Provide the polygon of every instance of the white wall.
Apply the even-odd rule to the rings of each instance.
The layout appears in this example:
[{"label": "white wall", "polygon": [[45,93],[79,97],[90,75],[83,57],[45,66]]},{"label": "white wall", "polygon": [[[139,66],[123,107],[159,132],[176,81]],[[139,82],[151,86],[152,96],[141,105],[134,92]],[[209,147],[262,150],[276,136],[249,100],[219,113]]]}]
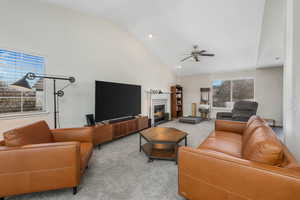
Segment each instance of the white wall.
[{"label": "white wall", "polygon": [[284,63],[285,57],[285,0],[266,0],[265,5],[263,21],[261,31],[260,41],[257,65],[259,67],[277,66]]},{"label": "white wall", "polygon": [[260,68],[256,70],[255,91],[255,97],[257,102],[259,102],[258,115],[268,118],[275,119],[278,125],[283,125],[283,67],[272,67],[270,68]]},{"label": "white wall", "polygon": [[[155,57],[147,51],[141,43],[131,35],[108,21],[97,17],[84,15],[77,12],[32,0],[21,1],[19,0],[0,0],[0,11],[1,15],[0,20],[0,48],[5,48],[44,55],[46,58],[46,72],[50,74],[65,75],[71,75],[76,77],[77,83],[65,90],[65,95],[60,101],[61,123],[62,127],[68,127],[81,126],[85,124],[85,114],[94,113],[94,80],[100,80],[136,84],[142,85],[142,91],[146,90],[150,88],[161,89],[165,91],[169,91],[169,86],[174,83],[175,78],[172,72]],[[23,118],[0,119],[0,133],[6,130],[38,120],[45,119],[52,125],[52,106],[53,102],[52,89],[52,81],[47,82],[47,100],[50,113],[38,116]],[[142,103],[142,109],[143,115],[147,113],[145,93],[143,92]],[[66,84],[63,81],[61,85]]]},{"label": "white wall", "polygon": [[[282,125],[282,110],[283,102],[282,104],[283,86],[283,71],[282,67],[274,67],[270,68],[264,68],[255,70],[241,71],[219,73],[209,74],[204,74],[189,76],[184,76],[179,78],[179,82],[183,87],[184,103],[183,107],[184,111],[184,115],[191,115],[191,103],[200,103],[200,88],[205,87],[211,87],[212,80],[224,80],[228,79],[249,78],[255,78],[255,100],[259,103],[258,114],[259,115],[266,118],[271,118],[275,119],[278,125]],[[215,117],[217,112],[229,111],[227,109],[212,109],[212,117]]]},{"label": "white wall", "polygon": [[192,103],[199,103],[200,101],[200,88],[210,87],[211,80],[209,74],[201,74],[197,75],[187,76],[178,77],[178,81],[179,83],[183,88],[183,115],[186,116],[190,115],[193,113],[191,111]]},{"label": "white wall", "polygon": [[299,53],[300,51],[300,15],[299,11],[300,7],[300,2],[297,0],[287,0],[287,20],[286,47],[286,61],[284,71],[284,123],[285,141],[291,152],[293,152],[299,161],[300,159],[300,149],[299,145],[300,141],[300,136],[299,132],[300,128],[300,89],[300,81],[299,77],[300,73],[300,67],[299,69],[300,61]]}]

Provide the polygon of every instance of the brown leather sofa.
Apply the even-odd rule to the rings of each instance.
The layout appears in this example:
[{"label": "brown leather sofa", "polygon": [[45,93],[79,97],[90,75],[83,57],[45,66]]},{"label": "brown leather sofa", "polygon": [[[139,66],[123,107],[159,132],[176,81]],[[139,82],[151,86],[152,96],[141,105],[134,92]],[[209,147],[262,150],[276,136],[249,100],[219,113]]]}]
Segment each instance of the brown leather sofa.
[{"label": "brown leather sofa", "polygon": [[6,196],[65,188],[73,188],[73,193],[76,194],[78,184],[79,186],[81,176],[84,172],[88,165],[89,160],[92,154],[92,143],[93,139],[92,134],[93,129],[88,127],[84,128],[75,128],[50,130],[45,120],[36,123],[9,131],[4,134],[4,140],[0,142],[0,196],[3,200]]},{"label": "brown leather sofa", "polygon": [[247,123],[243,122],[225,121],[217,120],[215,123],[215,129],[205,141],[196,149],[188,147],[181,147],[179,150],[179,163],[178,167],[179,177],[179,194],[189,200],[257,200],[296,200],[300,199],[300,166],[295,159],[283,144],[278,139],[270,127],[259,117],[252,116]]}]

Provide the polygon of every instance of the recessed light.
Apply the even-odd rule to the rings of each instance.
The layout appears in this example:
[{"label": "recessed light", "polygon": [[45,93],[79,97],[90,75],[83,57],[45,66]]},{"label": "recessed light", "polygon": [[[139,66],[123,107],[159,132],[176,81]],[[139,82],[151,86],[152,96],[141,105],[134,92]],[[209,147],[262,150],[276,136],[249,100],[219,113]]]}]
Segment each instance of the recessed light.
[{"label": "recessed light", "polygon": [[149,33],[148,38],[152,39],[154,37],[152,36],[154,35],[150,34]]}]

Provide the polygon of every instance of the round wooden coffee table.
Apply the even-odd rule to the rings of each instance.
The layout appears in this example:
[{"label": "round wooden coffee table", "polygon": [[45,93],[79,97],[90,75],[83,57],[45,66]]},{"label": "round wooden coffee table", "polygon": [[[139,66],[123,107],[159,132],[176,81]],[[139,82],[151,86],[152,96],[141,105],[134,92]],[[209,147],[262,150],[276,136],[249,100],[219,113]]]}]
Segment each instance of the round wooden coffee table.
[{"label": "round wooden coffee table", "polygon": [[[179,144],[181,141],[185,140],[185,146],[187,146],[187,138],[188,134],[184,132],[174,128],[156,127],[141,131],[140,134],[140,153],[143,149],[143,151],[149,159],[148,162],[152,162],[154,159],[163,160],[171,160],[176,162],[177,164],[177,155]],[[145,144],[142,144],[142,138],[147,141],[146,142]]]}]

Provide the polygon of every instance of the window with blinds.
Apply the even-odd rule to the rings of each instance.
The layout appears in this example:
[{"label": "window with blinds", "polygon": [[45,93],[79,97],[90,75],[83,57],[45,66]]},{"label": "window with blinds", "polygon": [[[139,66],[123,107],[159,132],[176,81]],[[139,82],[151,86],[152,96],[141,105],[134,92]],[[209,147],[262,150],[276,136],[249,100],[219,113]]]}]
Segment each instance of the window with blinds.
[{"label": "window with blinds", "polygon": [[25,76],[28,72],[32,72],[36,74],[43,74],[45,62],[43,57],[31,55],[14,51],[0,49],[0,115],[19,113],[37,112],[44,111],[45,104],[44,83],[43,79],[27,80],[32,89],[28,91],[17,89],[11,86],[13,83]]},{"label": "window with blinds", "polygon": [[247,79],[225,80],[215,80],[212,82],[213,94],[213,107],[216,108],[228,108],[232,109],[234,102],[241,101],[254,101],[254,78],[247,78]]}]

